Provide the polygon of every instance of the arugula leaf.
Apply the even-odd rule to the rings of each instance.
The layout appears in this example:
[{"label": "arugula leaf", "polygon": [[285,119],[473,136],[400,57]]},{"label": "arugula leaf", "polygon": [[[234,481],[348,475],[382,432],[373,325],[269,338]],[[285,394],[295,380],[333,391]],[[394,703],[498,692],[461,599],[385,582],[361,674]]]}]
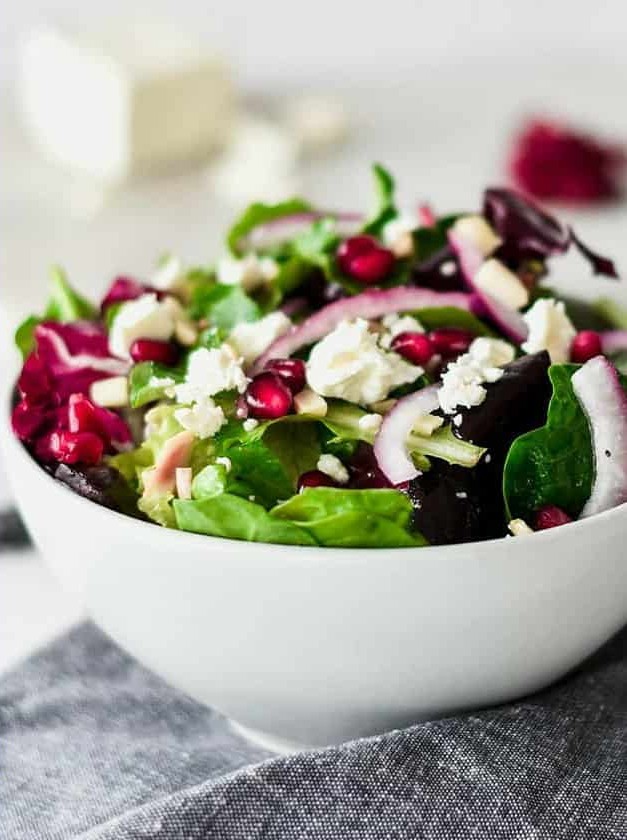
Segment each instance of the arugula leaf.
[{"label": "arugula leaf", "polygon": [[132,408],[138,408],[148,403],[166,398],[166,390],[174,384],[183,381],[183,372],[178,369],[168,367],[152,361],[136,363],[131,369],[129,376],[129,401]]},{"label": "arugula leaf", "polygon": [[377,163],[373,165],[372,171],[375,191],[375,200],[373,210],[363,229],[364,233],[379,236],[385,224],[395,218],[398,214],[395,202],[395,183],[393,177],[384,167]]},{"label": "arugula leaf", "polygon": [[71,287],[63,270],[56,266],[51,269],[51,291],[44,315],[44,320],[58,321],[64,323],[82,319],[92,320],[97,317],[98,311],[90,302],[80,295]]},{"label": "arugula leaf", "polygon": [[255,321],[261,318],[261,310],[258,304],[242,290],[241,286],[233,286],[222,284],[217,284],[209,286],[200,286],[194,291],[190,305],[190,316],[196,319],[205,318],[215,327],[229,332],[237,323]]},{"label": "arugula leaf", "polygon": [[233,256],[240,256],[246,251],[241,246],[241,241],[258,226],[284,217],[303,212],[311,211],[311,206],[302,199],[296,198],[272,205],[261,203],[252,203],[235,222],[227,233],[227,245]]},{"label": "arugula leaf", "polygon": [[414,243],[415,263],[420,263],[426,260],[448,245],[447,231],[462,214],[452,214],[437,219],[436,224],[428,227],[419,227],[412,234]]},{"label": "arugula leaf", "polygon": [[454,307],[433,307],[418,310],[414,313],[416,317],[426,330],[429,331],[443,327],[459,328],[467,330],[477,336],[494,337],[498,335],[470,312]]},{"label": "arugula leaf", "polygon": [[24,360],[31,353],[35,345],[34,333],[37,326],[41,323],[43,319],[37,316],[31,315],[24,320],[18,327],[14,335],[14,341]]},{"label": "arugula leaf", "polygon": [[25,359],[35,347],[34,332],[38,324],[45,320],[66,323],[76,320],[97,318],[98,313],[95,307],[73,289],[68,282],[64,272],[58,267],[52,267],[51,272],[51,284],[50,295],[44,313],[42,317],[34,315],[28,316],[18,327],[14,335],[15,345]]},{"label": "arugula leaf", "polygon": [[270,511],[272,516],[291,520],[311,533],[320,544],[328,546],[355,547],[389,547],[426,545],[425,539],[419,534],[409,532],[412,513],[411,501],[397,490],[345,490],[333,488],[309,488]]},{"label": "arugula leaf", "polygon": [[207,499],[197,500],[175,500],[173,504],[177,525],[182,530],[214,536],[257,542],[303,545],[317,545],[316,540],[306,530],[291,522],[273,517],[261,506],[235,495],[225,493]]},{"label": "arugula leaf", "polygon": [[511,445],[504,465],[503,490],[509,518],[529,518],[541,505],[556,504],[574,518],[578,516],[590,495],[593,477],[593,456],[588,422],[571,386],[571,377],[580,366],[569,364],[551,366],[548,372],[554,391],[549,405],[546,425],[519,436]]}]

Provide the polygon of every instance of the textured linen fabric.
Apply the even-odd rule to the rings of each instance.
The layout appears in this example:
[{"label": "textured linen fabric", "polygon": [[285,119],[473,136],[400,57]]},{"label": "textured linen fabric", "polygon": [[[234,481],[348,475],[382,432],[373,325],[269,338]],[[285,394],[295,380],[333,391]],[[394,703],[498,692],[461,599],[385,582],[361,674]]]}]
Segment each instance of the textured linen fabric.
[{"label": "textured linen fabric", "polygon": [[277,758],[253,747],[233,733],[224,719],[172,689],[127,656],[90,623],[84,623],[0,680],[0,839],[5,840],[190,840],[283,838],[316,840],[415,840],[503,840],[625,840],[627,836],[627,628],[581,670],[557,686],[522,702],[424,724],[333,748]]}]

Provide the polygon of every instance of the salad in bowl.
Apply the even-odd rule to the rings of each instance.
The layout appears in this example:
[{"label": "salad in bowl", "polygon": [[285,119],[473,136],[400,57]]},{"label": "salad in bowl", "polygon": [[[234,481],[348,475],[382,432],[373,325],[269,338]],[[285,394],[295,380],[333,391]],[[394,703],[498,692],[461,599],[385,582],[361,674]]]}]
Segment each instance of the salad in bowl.
[{"label": "salad in bowl", "polygon": [[379,165],[374,167],[375,201],[370,214],[330,212],[296,199],[275,205],[253,204],[228,231],[225,255],[212,266],[186,267],[174,256],[163,258],[150,280],[116,277],[97,307],[73,290],[61,270],[54,269],[51,296],[42,316],[30,316],[17,330],[16,342],[24,357],[12,413],[13,431],[43,468],[74,491],[109,508],[170,528],[234,539],[295,545],[384,548],[456,543],[528,534],[598,513],[627,501],[627,311],[606,297],[593,305],[561,298],[551,289],[551,264],[570,249],[578,250],[594,272],[617,280],[613,262],[593,252],[574,231],[511,190],[486,189],[481,210],[440,216],[424,205],[415,214],[398,211],[392,177]]}]

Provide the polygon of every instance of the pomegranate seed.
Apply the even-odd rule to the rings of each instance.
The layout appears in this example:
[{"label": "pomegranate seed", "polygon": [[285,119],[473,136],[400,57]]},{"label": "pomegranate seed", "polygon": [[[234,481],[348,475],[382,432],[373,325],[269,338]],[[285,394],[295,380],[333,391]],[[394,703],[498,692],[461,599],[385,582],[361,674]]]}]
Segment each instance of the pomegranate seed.
[{"label": "pomegranate seed", "polygon": [[49,435],[48,444],[50,453],[54,459],[67,464],[80,463],[93,465],[101,460],[104,450],[104,444],[99,436],[91,432],[54,431]]},{"label": "pomegranate seed", "polygon": [[338,487],[339,485],[329,476],[319,470],[312,470],[302,474],[299,478],[297,484],[298,491],[301,492],[306,488],[311,487]]},{"label": "pomegranate seed", "polygon": [[414,364],[419,365],[424,365],[428,363],[434,354],[434,347],[429,337],[423,333],[413,332],[402,332],[394,337],[391,348],[403,357]]},{"label": "pomegranate seed", "polygon": [[440,328],[431,332],[429,335],[434,351],[439,354],[446,357],[456,356],[466,352],[472,342],[474,337],[469,331],[457,328]]},{"label": "pomegranate seed", "polygon": [[265,370],[272,372],[279,377],[294,395],[302,391],[306,383],[306,371],[304,361],[297,359],[271,359],[265,366]]},{"label": "pomegranate seed", "polygon": [[578,333],[572,341],[570,353],[571,361],[582,364],[595,357],[602,354],[602,345],[599,333],[591,330],[585,330]]},{"label": "pomegranate seed", "polygon": [[534,530],[543,530],[563,525],[572,522],[572,518],[564,511],[560,508],[554,505],[545,505],[536,512],[534,520]]},{"label": "pomegranate seed", "polygon": [[374,284],[384,279],[390,272],[394,265],[395,259],[394,254],[387,249],[381,248],[377,248],[367,253],[360,255],[352,259],[350,263],[348,274],[355,279],[364,284]]},{"label": "pomegranate seed", "polygon": [[132,344],[130,350],[131,359],[136,362],[153,361],[168,366],[173,366],[178,362],[179,354],[177,347],[173,344],[169,342],[147,339],[137,339]]},{"label": "pomegranate seed", "polygon": [[347,274],[350,274],[350,264],[355,257],[363,255],[372,251],[380,247],[375,239],[368,235],[359,235],[350,237],[341,243],[337,251],[337,261],[342,271]]},{"label": "pomegranate seed", "polygon": [[254,378],[246,390],[245,397],[250,413],[254,418],[263,419],[275,419],[287,415],[291,409],[293,400],[292,393],[282,379],[273,372],[263,372]]}]

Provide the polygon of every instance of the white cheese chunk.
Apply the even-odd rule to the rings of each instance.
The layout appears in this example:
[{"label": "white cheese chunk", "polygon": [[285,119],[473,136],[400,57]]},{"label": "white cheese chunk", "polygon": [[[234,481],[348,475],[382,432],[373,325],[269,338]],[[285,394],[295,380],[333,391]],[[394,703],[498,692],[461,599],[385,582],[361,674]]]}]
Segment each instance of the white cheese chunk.
[{"label": "white cheese chunk", "polygon": [[260,355],[279,337],[288,331],[292,325],[290,320],[282,311],[275,311],[256,322],[244,322],[237,325],[229,335],[228,342],[243,359],[246,364],[250,363]]},{"label": "white cheese chunk", "polygon": [[240,285],[247,292],[251,292],[266,284],[275,277],[279,270],[276,261],[268,257],[259,257],[255,254],[250,254],[240,259],[230,256],[224,257],[218,262],[217,273],[219,282],[228,285]]},{"label": "white cheese chunk", "polygon": [[114,318],[109,335],[109,347],[111,354],[123,358],[130,358],[130,348],[136,339],[146,339],[166,341],[172,337],[175,326],[175,319],[172,309],[166,301],[160,302],[154,293],[148,293],[121,305]]},{"label": "white cheese chunk", "polygon": [[227,422],[222,408],[216,405],[212,398],[207,397],[188,407],[184,407],[175,410],[174,417],[184,429],[189,431],[201,439],[211,438]]},{"label": "white cheese chunk", "polygon": [[200,402],[221,392],[234,390],[243,393],[247,386],[248,380],[242,369],[242,359],[230,345],[226,343],[219,347],[210,349],[200,348],[190,353],[186,373],[185,381],[175,386],[174,390],[176,399],[180,403]]},{"label": "white cheese chunk", "polygon": [[551,298],[539,298],[523,316],[529,330],[526,342],[522,345],[522,349],[529,354],[547,350],[553,363],[563,363],[569,361],[571,343],[577,333],[566,312],[564,303]]},{"label": "white cheese chunk", "polygon": [[360,417],[358,421],[358,426],[361,431],[367,434],[376,434],[380,429],[383,419],[382,415],[377,413],[369,413],[371,414],[366,414]]},{"label": "white cheese chunk", "polygon": [[327,475],[340,484],[346,484],[349,480],[349,474],[346,468],[338,458],[330,454],[322,454],[318,460],[317,465],[317,469]]},{"label": "white cheese chunk", "polygon": [[527,305],[529,301],[529,292],[518,276],[497,259],[492,258],[485,261],[474,276],[474,283],[479,289],[497,300],[509,308],[517,310]]},{"label": "white cheese chunk", "polygon": [[[485,400],[487,392],[483,384],[497,382],[503,374],[502,366],[511,362],[515,354],[514,348],[506,342],[499,339],[481,337],[475,339],[470,346],[468,352],[449,364],[442,378],[442,384],[438,394],[439,405],[446,414],[454,414],[458,407],[471,408],[481,404]],[[457,420],[457,414],[453,421],[457,426],[462,422]]]},{"label": "white cheese chunk", "polygon": [[246,432],[251,432],[256,429],[259,424],[258,420],[254,418],[249,418],[243,421],[243,427]]},{"label": "white cheese chunk", "polygon": [[401,259],[411,256],[414,250],[414,246],[412,233],[419,225],[417,217],[409,214],[402,214],[391,220],[384,225],[382,232],[382,238],[385,245],[392,250],[396,257]]},{"label": "white cheese chunk", "polygon": [[308,383],[313,390],[326,397],[335,397],[363,405],[370,405],[386,398],[394,388],[414,381],[423,372],[421,368],[407,362],[395,353],[387,352],[379,346],[377,334],[370,332],[368,322],[362,318],[354,321],[342,321],[336,328],[313,347],[306,367]]},{"label": "white cheese chunk", "polygon": [[116,28],[101,25],[89,33],[73,27],[50,27],[37,29],[24,39],[20,52],[19,87],[20,104],[28,127],[49,158],[106,182],[120,182],[134,173],[154,170],[176,161],[201,159],[227,139],[234,111],[233,87],[223,64],[206,54],[200,43],[152,16],[141,19],[124,17]]},{"label": "white cheese chunk", "polygon": [[477,250],[485,257],[489,256],[498,248],[502,241],[488,222],[481,215],[465,215],[456,220],[452,227],[452,231],[467,241],[472,243]]}]

